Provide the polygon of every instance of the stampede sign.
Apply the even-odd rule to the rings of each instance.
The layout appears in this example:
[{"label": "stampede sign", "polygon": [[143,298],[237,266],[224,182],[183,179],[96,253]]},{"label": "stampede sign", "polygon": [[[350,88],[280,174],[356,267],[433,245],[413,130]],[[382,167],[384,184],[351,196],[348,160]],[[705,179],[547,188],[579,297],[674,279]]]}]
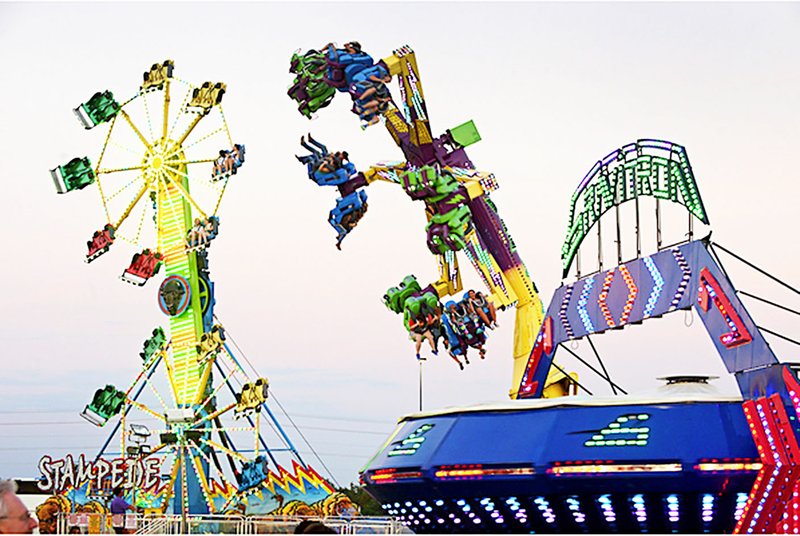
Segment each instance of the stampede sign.
[{"label": "stampede sign", "polygon": [[63,459],[54,460],[49,456],[45,455],[40,460],[38,466],[42,476],[37,486],[43,491],[57,493],[70,488],[79,488],[88,483],[97,489],[113,489],[119,486],[126,488],[134,487],[140,490],[148,490],[158,487],[160,480],[161,460],[157,458],[131,459],[119,458],[111,460],[99,459],[92,462],[86,462],[82,454],[75,460],[70,454]]}]

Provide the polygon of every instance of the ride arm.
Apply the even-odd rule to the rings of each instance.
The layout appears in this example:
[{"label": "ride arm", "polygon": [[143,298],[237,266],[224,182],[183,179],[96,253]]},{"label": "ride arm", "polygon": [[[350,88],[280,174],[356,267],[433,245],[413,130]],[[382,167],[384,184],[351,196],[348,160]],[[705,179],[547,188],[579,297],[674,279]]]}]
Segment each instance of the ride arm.
[{"label": "ride arm", "polygon": [[[404,46],[394,51],[393,55],[382,60],[388,71],[390,76],[397,76],[400,84],[400,91],[405,113],[405,119],[410,147],[403,149],[409,161],[413,162],[418,159],[422,162],[429,161],[434,154],[433,142],[421,80],[414,51],[409,46]],[[391,131],[396,128],[392,120],[387,120],[387,128],[397,142],[398,140]],[[418,154],[408,154],[409,152]]]}]

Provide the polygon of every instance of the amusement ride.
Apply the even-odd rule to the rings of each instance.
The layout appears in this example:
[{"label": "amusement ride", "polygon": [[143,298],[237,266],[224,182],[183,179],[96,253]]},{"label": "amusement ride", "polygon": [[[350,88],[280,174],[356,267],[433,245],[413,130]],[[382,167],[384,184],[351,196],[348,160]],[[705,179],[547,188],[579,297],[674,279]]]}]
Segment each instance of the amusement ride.
[{"label": "amusement ride", "polygon": [[[267,378],[257,375],[214,313],[215,295],[209,267],[209,250],[222,230],[218,214],[225,191],[245,161],[245,144],[234,143],[222,105],[227,88],[223,82],[206,82],[198,86],[177,77],[171,59],[146,70],[141,84],[131,97],[120,102],[111,91],[98,92],[74,110],[84,129],[102,128],[107,130],[97,158],[78,157],[50,171],[58,194],[75,194],[84,189],[97,189],[106,221],[87,243],[86,263],[95,262],[121,241],[136,247],[131,263],[121,273],[122,280],[135,286],[153,288],[167,326],[151,329],[138,352],[130,351],[139,368],[131,384],[119,388],[110,384],[97,389],[81,415],[93,425],[113,428],[93,462],[119,457],[95,480],[65,479],[56,491],[67,501],[61,511],[87,511],[90,503],[100,512],[113,487],[124,484],[126,500],[147,511],[175,514],[289,514],[332,513],[341,501],[330,483],[305,463],[279,422],[274,410],[276,403]],[[142,486],[141,468],[152,459],[161,473],[155,482]],[[58,464],[44,459],[41,467],[47,471]],[[88,462],[81,457],[79,471]],[[112,443],[120,445],[115,454]]]},{"label": "amusement ride", "polygon": [[[477,171],[464,150],[481,138],[471,121],[433,137],[414,51],[405,45],[377,62],[356,42],[293,54],[289,71],[296,76],[288,94],[309,119],[339,92],[348,92],[363,128],[382,123],[405,157],[403,162],[376,164],[359,173],[346,151],[332,151],[310,135],[300,141],[309,154],[298,157],[315,184],[336,187],[340,195],[328,218],[337,233],[337,248],[367,213],[366,186],[378,180],[399,185],[412,200],[424,201],[428,247],[438,260],[441,277],[423,288],[412,275],[387,291],[383,302],[392,311],[403,315],[405,329],[419,342],[420,324],[459,361],[470,347],[479,349],[496,322],[463,291],[456,252],[463,251],[479,274],[496,309],[515,307],[514,360],[510,402],[415,413],[401,418],[393,434],[361,471],[362,481],[388,514],[399,516],[414,532],[725,532],[748,533],[800,532],[800,386],[794,366],[779,361],[761,331],[795,341],[755,325],[718,258],[720,249],[796,293],[800,292],[710,240],[693,236],[695,223],[710,224],[685,147],[665,140],[640,139],[612,151],[591,168],[572,195],[567,232],[561,256],[565,281],[554,293],[546,312],[514,243],[489,196],[498,186],[492,173]],[[691,311],[700,318],[727,370],[735,377],[741,396],[722,396],[709,387],[707,376],[672,377],[657,394],[631,397],[609,377],[590,337],[675,312]],[[616,266],[603,270],[601,222],[616,214],[617,245],[621,249],[619,213],[622,204],[636,206],[636,257],[625,262],[619,248]],[[575,387],[587,391],[576,376],[553,363],[558,349],[573,356],[609,383],[615,397],[561,397]],[[663,245],[661,233],[661,205],[682,206],[688,214],[688,234],[677,244]],[[657,252],[643,254],[640,233],[640,202],[655,201]],[[582,271],[580,252],[593,230],[597,231],[598,270]],[[592,347],[602,370],[597,369],[569,348],[579,338]],[[397,78],[400,98],[395,101],[387,85]]]}]

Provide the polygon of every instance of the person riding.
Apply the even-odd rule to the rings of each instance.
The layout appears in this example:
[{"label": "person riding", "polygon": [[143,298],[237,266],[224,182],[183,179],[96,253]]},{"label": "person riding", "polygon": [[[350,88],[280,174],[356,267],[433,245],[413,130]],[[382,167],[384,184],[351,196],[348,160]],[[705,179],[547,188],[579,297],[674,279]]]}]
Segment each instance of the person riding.
[{"label": "person riding", "polygon": [[438,352],[431,329],[431,319],[430,315],[420,314],[409,316],[409,324],[408,328],[415,343],[416,353],[417,360],[424,360],[420,354],[423,337],[429,342],[433,355],[438,355]]},{"label": "person riding", "polygon": [[481,292],[473,290],[469,290],[467,294],[467,300],[470,305],[476,314],[478,315],[485,325],[491,329],[498,327],[496,316],[496,310],[494,304],[485,297]]}]

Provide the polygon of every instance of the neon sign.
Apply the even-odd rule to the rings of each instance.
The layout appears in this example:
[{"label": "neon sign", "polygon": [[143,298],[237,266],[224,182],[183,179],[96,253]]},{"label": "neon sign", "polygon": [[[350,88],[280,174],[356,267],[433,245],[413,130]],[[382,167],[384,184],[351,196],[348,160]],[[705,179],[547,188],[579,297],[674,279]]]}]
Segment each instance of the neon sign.
[{"label": "neon sign", "polygon": [[561,254],[564,278],[566,277],[577,250],[589,231],[605,212],[614,207],[641,196],[646,196],[667,200],[681,204],[692,214],[705,224],[709,223],[686,152],[684,147],[667,141],[655,140],[639,140],[612,152],[594,165],[581,182],[571,199],[568,227]]},{"label": "neon sign", "polygon": [[160,482],[161,458],[151,457],[142,459],[120,458],[109,460],[101,459],[91,462],[86,462],[83,454],[74,460],[71,454],[62,459],[55,460],[46,455],[41,458],[38,465],[42,477],[37,485],[42,491],[57,492],[70,488],[79,488],[83,485],[89,483],[98,489],[105,487],[113,489],[119,486],[128,487],[135,487],[141,490],[149,490],[158,486]]}]

